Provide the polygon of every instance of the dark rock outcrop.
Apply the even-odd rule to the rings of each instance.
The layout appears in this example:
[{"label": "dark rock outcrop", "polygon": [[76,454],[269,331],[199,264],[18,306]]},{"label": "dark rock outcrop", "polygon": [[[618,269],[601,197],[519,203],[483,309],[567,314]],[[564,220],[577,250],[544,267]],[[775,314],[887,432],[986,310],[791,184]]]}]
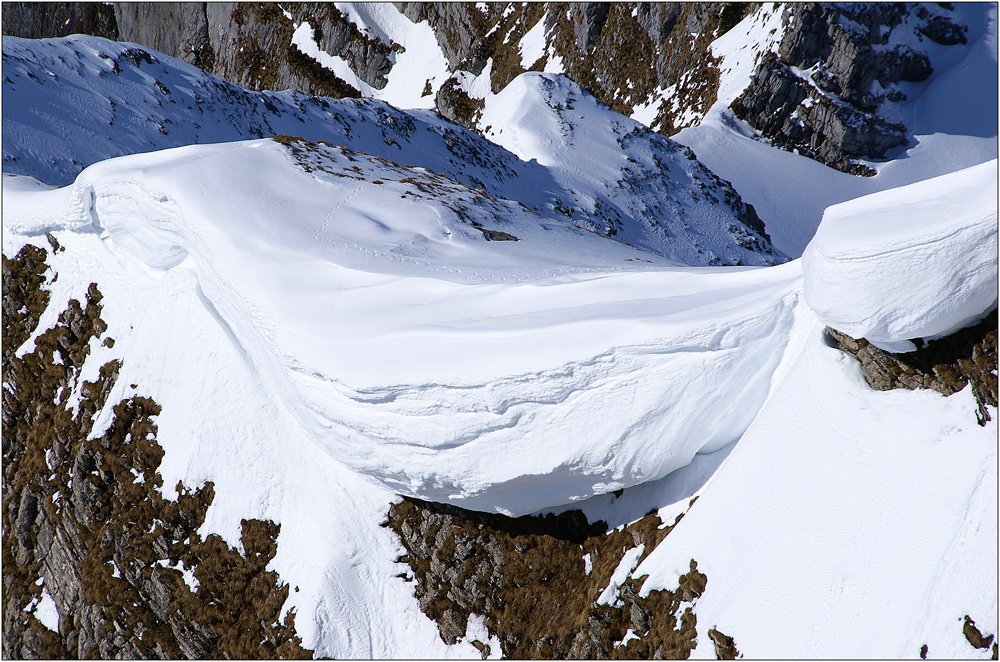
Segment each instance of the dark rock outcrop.
[{"label": "dark rock outcrop", "polygon": [[[644,544],[643,559],[670,531],[654,512],[622,529],[607,533],[604,522],[589,523],[579,510],[555,515],[512,518],[407,498],[391,507],[386,525],[398,535],[407,553],[399,559],[410,568],[400,578],[415,582],[414,590],[422,610],[437,623],[442,639],[451,645],[465,635],[471,613],[483,616],[489,633],[500,640],[504,656],[516,658],[629,659],[687,658],[696,643],[695,617],[690,604],[703,593],[708,579],[693,561],[675,591],[654,591],[640,598],[641,578],[629,578],[619,587],[610,605],[596,603],[626,551]],[[637,638],[621,643],[630,629]],[[482,651],[487,654],[485,642],[475,642]],[[589,572],[584,557],[591,560]]]},{"label": "dark rock outcrop", "polygon": [[[875,173],[855,159],[883,159],[890,149],[909,144],[906,125],[888,120],[880,111],[884,104],[906,100],[898,83],[924,81],[933,71],[927,54],[903,43],[889,47],[890,36],[896,35],[898,41],[918,42],[925,35],[943,44],[962,43],[966,27],[955,22],[944,7],[932,16],[924,6],[915,11],[913,6],[901,3],[831,4],[805,3],[787,5],[783,18],[787,29],[776,54],[765,54],[758,65],[750,85],[731,106],[734,113],[778,146],[796,151],[845,172],[867,175]],[[910,25],[916,17],[916,28]]]},{"label": "dark rock outcrop", "polygon": [[435,105],[439,114],[453,122],[471,130],[475,130],[479,118],[482,114],[485,105],[482,100],[471,98],[460,86],[456,78],[451,76],[440,88],[435,98]]},{"label": "dark rock outcrop", "polygon": [[728,636],[713,627],[708,632],[708,636],[712,641],[715,648],[716,658],[722,660],[734,660],[741,656],[735,644],[733,637]]},{"label": "dark rock outcrop", "polygon": [[360,96],[360,92],[292,44],[295,22],[286,17],[278,5],[271,3],[208,3],[206,12],[211,38],[211,46],[215,55],[211,73],[250,90],[277,90],[291,88],[307,94],[340,98]]},{"label": "dark rock outcrop", "polygon": [[994,643],[994,634],[985,635],[981,632],[969,615],[965,614],[963,622],[963,634],[970,645],[977,649],[988,649]]},{"label": "dark rock outcrop", "polygon": [[88,34],[118,41],[119,34],[114,7],[106,3],[74,2],[3,2],[2,7],[2,35],[34,39],[53,37],[61,37],[73,34]]},{"label": "dark rock outcrop", "polygon": [[[121,365],[116,359],[103,365],[95,382],[80,380],[81,367],[108,327],[101,318],[101,294],[95,283],[89,286],[85,305],[71,299],[53,327],[36,336],[33,350],[18,357],[12,353],[34,332],[49,297],[42,288],[47,270],[45,250],[28,245],[13,260],[3,256],[4,291],[3,438],[3,657],[8,658],[240,658],[311,657],[294,631],[294,613],[278,618],[290,588],[265,568],[275,555],[278,526],[268,521],[242,520],[242,553],[213,534],[203,539],[198,532],[215,492],[210,482],[193,491],[178,483],[176,500],[164,499],[158,468],[163,456],[154,419],[161,409],[153,400],[135,394],[113,406],[111,422],[104,432],[93,437],[94,415],[104,407]],[[44,592],[54,603],[59,619],[55,631],[43,624],[35,614]]]},{"label": "dark rock outcrop", "polygon": [[214,51],[211,43],[209,26],[205,3],[118,3],[114,6],[116,19],[122,40],[142,44],[211,72],[214,66]]},{"label": "dark rock outcrop", "polygon": [[[672,87],[679,111],[663,105],[652,126],[668,136],[691,124],[715,102],[718,84],[717,61],[708,50],[712,40],[735,25],[754,7],[753,3],[579,3],[497,4],[480,7],[470,3],[432,3],[410,2],[396,4],[414,22],[428,20],[452,71],[464,70],[478,77],[491,59],[491,91],[498,92],[522,72],[543,70],[551,56],[559,58],[568,76],[616,111],[628,115],[663,88]],[[522,62],[520,40],[542,21],[548,49],[533,63]]]},{"label": "dark rock outcrop", "polygon": [[928,342],[913,352],[894,354],[878,349],[863,338],[855,339],[829,327],[826,331],[830,344],[853,355],[859,360],[866,380],[871,387],[879,391],[900,388],[912,390],[920,388],[935,390],[947,396],[960,391],[970,382],[978,407],[977,420],[981,426],[991,419],[987,406],[998,406],[998,354],[997,350],[998,316],[995,310],[977,325],[963,329],[947,337]]}]

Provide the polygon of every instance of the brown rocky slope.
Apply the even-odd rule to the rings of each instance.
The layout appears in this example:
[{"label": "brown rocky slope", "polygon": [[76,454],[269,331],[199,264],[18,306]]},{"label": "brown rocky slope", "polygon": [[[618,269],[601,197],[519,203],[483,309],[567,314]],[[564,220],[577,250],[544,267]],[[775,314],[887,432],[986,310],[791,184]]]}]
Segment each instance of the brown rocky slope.
[{"label": "brown rocky slope", "polygon": [[[94,341],[114,347],[101,316],[101,292],[91,283],[84,304],[71,299],[53,327],[36,335],[32,350],[18,356],[15,352],[36,330],[42,313],[48,305],[46,250],[28,244],[13,259],[3,256],[3,622],[2,654],[6,658],[310,658],[295,632],[293,611],[278,619],[290,588],[265,568],[275,554],[279,526],[269,521],[243,519],[241,550],[230,547],[218,536],[197,533],[215,493],[211,482],[192,490],[179,483],[177,501],[164,498],[158,467],[164,454],[156,439],[159,405],[149,398],[136,394],[114,405],[112,421],[105,432],[93,435],[94,415],[104,407],[121,365],[117,360],[103,364],[96,382],[83,381],[79,374]],[[35,613],[44,591],[53,601],[60,617],[56,631],[44,626]],[[61,250],[51,236],[52,250]]]}]

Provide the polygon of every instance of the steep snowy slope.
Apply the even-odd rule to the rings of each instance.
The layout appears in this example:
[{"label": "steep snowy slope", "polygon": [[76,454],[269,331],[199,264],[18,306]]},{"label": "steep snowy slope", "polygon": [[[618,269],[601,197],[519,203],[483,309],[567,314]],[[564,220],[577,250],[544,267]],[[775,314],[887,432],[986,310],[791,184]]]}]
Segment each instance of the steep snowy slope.
[{"label": "steep snowy slope", "polygon": [[[622,148],[633,161],[619,171],[610,197],[601,178],[566,177],[555,164],[565,160],[596,164],[587,144],[564,143],[549,157],[527,163],[478,135],[424,111],[405,113],[379,101],[313,98],[292,92],[248,92],[174,59],[136,47],[95,38],[39,40],[4,39],[4,172],[34,175],[49,183],[66,184],[85,166],[110,157],[177,146],[286,134],[331,142],[399,163],[422,166],[495,196],[517,201],[547,217],[569,215],[580,225],[689,264],[775,264],[786,259],[771,247],[762,223],[730,187],[675,144],[636,127],[621,131]],[[628,125],[630,121],[606,110],[593,120],[576,117],[572,120],[578,133],[602,132],[609,123]],[[697,232],[697,244],[682,237]]]},{"label": "steep snowy slope", "polygon": [[[568,190],[578,192],[573,206],[593,210],[594,216],[603,219],[603,226],[594,230],[689,263],[742,264],[740,253],[715,249],[734,236],[740,247],[762,253],[768,249],[759,236],[766,232],[754,209],[741,204],[723,182],[701,167],[692,153],[678,144],[611,110],[564,76],[527,73],[512,81],[500,94],[488,95],[480,122],[486,137],[526,160],[535,160],[548,167],[554,178]],[[737,210],[737,222],[730,221],[733,207]]]},{"label": "steep snowy slope", "polygon": [[807,307],[799,307],[789,346],[765,406],[718,471],[698,493],[698,501],[673,532],[634,573],[637,578],[648,572],[643,591],[674,584],[693,557],[710,580],[696,607],[700,645],[693,657],[714,658],[707,632],[713,626],[733,636],[746,658],[916,658],[924,644],[929,658],[989,659],[991,651],[973,649],[962,634],[962,617],[967,614],[993,634],[997,621],[997,488],[996,421],[977,427],[970,388],[948,398],[932,392],[873,392],[864,381],[854,359],[823,343],[823,326]]},{"label": "steep snowy slope", "polygon": [[[923,322],[950,331],[996,307],[996,161],[915,185],[865,197],[834,207],[803,259],[806,303],[822,306],[823,319],[807,305],[797,305],[782,362],[773,375],[771,391],[750,427],[720,464],[710,457],[655,484],[634,489],[668,521],[693,495],[699,498],[665,542],[628,575],[644,581],[642,592],[674,586],[694,558],[710,580],[696,607],[700,645],[693,657],[712,658],[711,627],[734,636],[746,658],[914,658],[924,645],[932,658],[989,658],[991,649],[973,649],[962,630],[965,615],[994,633],[997,621],[997,421],[978,426],[972,387],[946,398],[930,391],[872,391],[854,359],[825,342],[823,322],[854,329],[896,330],[891,340],[921,335]],[[603,496],[581,505],[589,517],[637,517],[626,493],[621,506]],[[836,277],[818,255],[839,247]],[[855,297],[836,297],[846,278],[854,277]],[[704,466],[719,469],[704,483]],[[872,218],[888,216],[883,225],[872,225]]]}]

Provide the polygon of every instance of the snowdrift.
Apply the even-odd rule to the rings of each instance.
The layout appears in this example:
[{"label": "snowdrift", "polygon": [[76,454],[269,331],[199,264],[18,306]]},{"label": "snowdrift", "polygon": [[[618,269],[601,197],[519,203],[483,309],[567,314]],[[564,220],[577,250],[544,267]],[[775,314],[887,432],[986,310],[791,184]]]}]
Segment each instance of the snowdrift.
[{"label": "snowdrift", "polygon": [[99,232],[109,250],[147,279],[177,269],[195,272],[197,288],[281,402],[316,441],[340,461],[400,493],[517,515],[655,479],[689,463],[696,453],[727,446],[740,436],[765,398],[771,372],[781,354],[799,273],[797,265],[765,271],[677,269],[667,260],[559,222],[549,222],[515,204],[492,198],[420,168],[404,168],[342,148],[266,140],[213,146],[195,146],[110,160],[88,168],[71,188],[9,196],[19,232],[50,230],[60,207],[70,207],[62,226]]},{"label": "snowdrift", "polygon": [[[698,657],[712,656],[710,627],[733,634],[746,657],[915,655],[925,643],[935,657],[970,656],[960,625],[965,612],[987,628],[996,618],[996,422],[975,426],[975,403],[968,389],[947,399],[933,392],[874,392],[864,383],[854,359],[822,343],[822,322],[801,300],[801,260],[772,268],[677,268],[668,260],[554,221],[419,168],[404,168],[350,150],[294,141],[262,141],[190,147],[105,161],[89,168],[69,188],[53,189],[29,178],[4,176],[4,254],[52,230],[67,251],[52,254],[54,302],[38,327],[50,326],[65,301],[99,282],[114,349],[96,343],[80,380],[90,379],[104,361],[120,357],[123,368],[109,403],[139,390],[157,399],[164,484],[214,482],[217,496],[204,527],[237,545],[242,517],[268,518],[283,524],[274,568],[295,588],[285,606],[297,608],[299,634],[318,654],[342,657],[434,657],[478,655],[467,639],[446,647],[399,575],[399,544],[380,524],[396,491],[515,514],[645,481],[616,498],[607,493],[579,503],[585,511],[621,523],[658,507],[665,521],[688,512],[666,540],[628,576],[646,579],[642,589],[673,588],[693,557],[710,580],[697,605]],[[97,415],[96,430],[111,420],[108,408]],[[691,470],[656,475],[687,464]]]},{"label": "snowdrift", "polygon": [[888,352],[914,351],[913,338],[939,338],[978,320],[997,305],[997,160],[980,165],[912,185],[871,195],[827,208],[818,231],[802,255],[805,300],[825,324],[855,337],[863,337]]}]

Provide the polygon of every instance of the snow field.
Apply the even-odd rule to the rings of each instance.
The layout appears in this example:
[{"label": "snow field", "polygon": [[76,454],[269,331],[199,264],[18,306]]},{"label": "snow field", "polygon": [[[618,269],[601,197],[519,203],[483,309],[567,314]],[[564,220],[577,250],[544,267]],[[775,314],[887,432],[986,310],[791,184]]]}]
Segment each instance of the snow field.
[{"label": "snow field", "polygon": [[707,632],[712,626],[736,636],[740,652],[747,658],[915,658],[925,642],[933,658],[989,657],[989,652],[972,649],[962,636],[961,617],[967,612],[992,634],[997,622],[996,587],[997,578],[996,497],[996,418],[983,429],[975,424],[975,403],[969,388],[949,398],[931,391],[874,391],[866,384],[854,359],[822,342],[822,324],[806,306],[798,306],[788,348],[765,405],[727,459],[698,494],[698,503],[632,575],[649,574],[642,592],[674,585],[693,557],[708,577],[707,589],[697,603],[699,642],[696,657],[715,657]]}]

